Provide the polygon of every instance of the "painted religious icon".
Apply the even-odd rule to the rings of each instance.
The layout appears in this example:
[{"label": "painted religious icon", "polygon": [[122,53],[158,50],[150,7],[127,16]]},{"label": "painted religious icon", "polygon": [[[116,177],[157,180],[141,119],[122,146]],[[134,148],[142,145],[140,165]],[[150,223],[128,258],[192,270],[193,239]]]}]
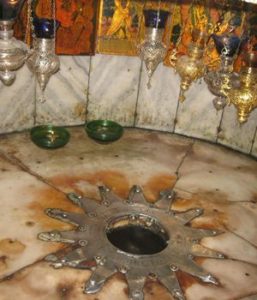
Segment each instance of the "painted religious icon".
[{"label": "painted religious icon", "polygon": [[133,2],[129,0],[102,0],[100,6],[99,26],[98,31],[97,51],[101,53],[115,54],[136,55],[135,46],[133,43],[133,39],[135,40],[138,33],[139,23],[137,7],[135,7]]},{"label": "painted religious icon", "polygon": [[188,47],[192,40],[192,33],[193,29],[197,29],[202,32],[206,32],[208,37],[206,41],[204,56],[205,64],[210,68],[216,68],[220,62],[220,56],[217,51],[212,38],[212,34],[216,34],[219,35],[233,31],[237,35],[241,37],[246,32],[245,25],[245,12],[238,9],[230,9],[224,10],[224,8],[220,6],[207,6],[201,1],[190,3],[178,4],[174,7],[171,26],[171,36],[169,50],[164,63],[169,66],[174,66],[176,62],[177,57],[184,54],[187,54]]},{"label": "painted religious icon", "polygon": [[115,0],[101,0],[100,9],[98,33],[97,50],[99,53],[129,55],[137,55],[137,47],[144,35],[144,18],[143,11],[144,9],[157,8],[165,10],[170,10],[171,6],[170,2],[164,2],[160,4],[158,1]]},{"label": "painted religious icon", "polygon": [[[33,14],[40,18],[53,18],[53,10],[54,12],[53,3],[55,6],[55,17],[58,22],[58,26],[56,34],[56,50],[57,54],[81,55],[82,54],[94,54],[95,49],[96,21],[98,5],[98,1],[94,0],[34,0],[32,7]],[[22,10],[18,25],[16,27],[16,36],[22,36],[26,27],[27,17],[26,19],[27,11],[26,4]]]},{"label": "painted religious icon", "polygon": [[[144,20],[143,9],[160,9],[170,11],[170,16],[166,24],[165,31],[163,39],[168,49],[168,52],[164,62],[168,66],[175,66],[176,58],[187,53],[188,47],[192,40],[192,34],[194,28],[201,32],[205,32],[208,37],[206,44],[204,56],[205,64],[212,68],[219,66],[220,58],[211,36],[214,33],[219,35],[228,32],[233,26],[233,32],[240,36],[245,32],[245,15],[244,11],[235,7],[226,8],[218,2],[214,1],[211,5],[206,5],[206,1],[200,0],[190,1],[152,1],[122,0],[101,0],[98,33],[98,38],[97,51],[100,53],[129,55],[137,55],[137,45],[142,41],[144,34]],[[250,25],[255,18],[251,18]]]}]

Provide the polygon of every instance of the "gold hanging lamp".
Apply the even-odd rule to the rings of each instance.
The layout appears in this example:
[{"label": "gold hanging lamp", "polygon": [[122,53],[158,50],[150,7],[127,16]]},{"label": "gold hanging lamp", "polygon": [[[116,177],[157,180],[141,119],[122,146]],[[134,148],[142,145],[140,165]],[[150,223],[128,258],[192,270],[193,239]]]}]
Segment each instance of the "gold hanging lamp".
[{"label": "gold hanging lamp", "polygon": [[240,86],[237,88],[230,90],[227,95],[229,105],[232,103],[236,108],[238,116],[238,120],[241,124],[247,121],[251,111],[257,107],[257,83],[256,85],[257,79],[257,54],[252,52],[247,54],[245,58],[246,65],[242,69],[239,76]]}]

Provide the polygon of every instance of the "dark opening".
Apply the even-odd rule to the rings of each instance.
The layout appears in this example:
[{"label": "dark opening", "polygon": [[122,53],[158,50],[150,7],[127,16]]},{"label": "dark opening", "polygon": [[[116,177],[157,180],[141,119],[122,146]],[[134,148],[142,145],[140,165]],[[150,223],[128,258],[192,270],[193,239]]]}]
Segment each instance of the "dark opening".
[{"label": "dark opening", "polygon": [[108,240],[116,247],[121,250],[128,253],[139,255],[148,255],[158,253],[167,247],[168,236],[160,232],[155,232],[149,228],[144,227],[139,225],[129,224],[129,225],[117,227],[111,229],[106,232]]}]

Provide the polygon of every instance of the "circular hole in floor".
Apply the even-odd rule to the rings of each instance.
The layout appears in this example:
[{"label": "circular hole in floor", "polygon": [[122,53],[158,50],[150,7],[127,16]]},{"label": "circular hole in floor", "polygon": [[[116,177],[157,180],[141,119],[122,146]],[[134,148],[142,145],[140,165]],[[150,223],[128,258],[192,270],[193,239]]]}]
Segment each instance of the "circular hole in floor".
[{"label": "circular hole in floor", "polygon": [[134,215],[132,218],[131,215],[127,215],[117,218],[113,218],[109,223],[106,230],[106,234],[109,241],[113,245],[124,252],[137,255],[148,255],[155,254],[160,252],[166,248],[168,244],[169,237],[166,231],[162,225],[155,219],[149,216],[141,215]]}]

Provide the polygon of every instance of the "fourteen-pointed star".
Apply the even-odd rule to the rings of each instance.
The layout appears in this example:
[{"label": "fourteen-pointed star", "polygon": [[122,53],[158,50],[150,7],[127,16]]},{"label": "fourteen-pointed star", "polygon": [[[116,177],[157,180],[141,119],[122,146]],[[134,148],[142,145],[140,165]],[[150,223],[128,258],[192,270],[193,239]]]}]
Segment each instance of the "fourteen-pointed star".
[{"label": "fourteen-pointed star", "polygon": [[75,225],[77,229],[69,231],[58,231],[44,232],[37,235],[41,240],[74,244],[71,251],[61,256],[50,254],[46,258],[56,268],[67,266],[92,270],[92,274],[89,280],[85,285],[84,292],[89,294],[98,292],[108,278],[117,272],[123,273],[126,277],[129,289],[130,300],[144,300],[143,290],[146,278],[151,274],[161,282],[175,298],[181,300],[185,298],[176,275],[176,271],[180,270],[198,278],[202,281],[207,283],[218,284],[217,280],[194,262],[194,257],[225,258],[222,254],[204,247],[199,244],[202,238],[213,236],[222,233],[215,230],[211,230],[191,228],[187,223],[204,213],[201,208],[190,209],[184,212],[176,212],[170,208],[175,195],[174,190],[166,190],[160,193],[160,197],[154,205],[147,202],[140,187],[135,185],[130,191],[128,199],[120,199],[108,187],[103,186],[99,188],[102,202],[100,202],[71,193],[67,195],[72,202],[82,208],[83,213],[75,213],[53,208],[46,209],[46,214],[50,217]]}]

